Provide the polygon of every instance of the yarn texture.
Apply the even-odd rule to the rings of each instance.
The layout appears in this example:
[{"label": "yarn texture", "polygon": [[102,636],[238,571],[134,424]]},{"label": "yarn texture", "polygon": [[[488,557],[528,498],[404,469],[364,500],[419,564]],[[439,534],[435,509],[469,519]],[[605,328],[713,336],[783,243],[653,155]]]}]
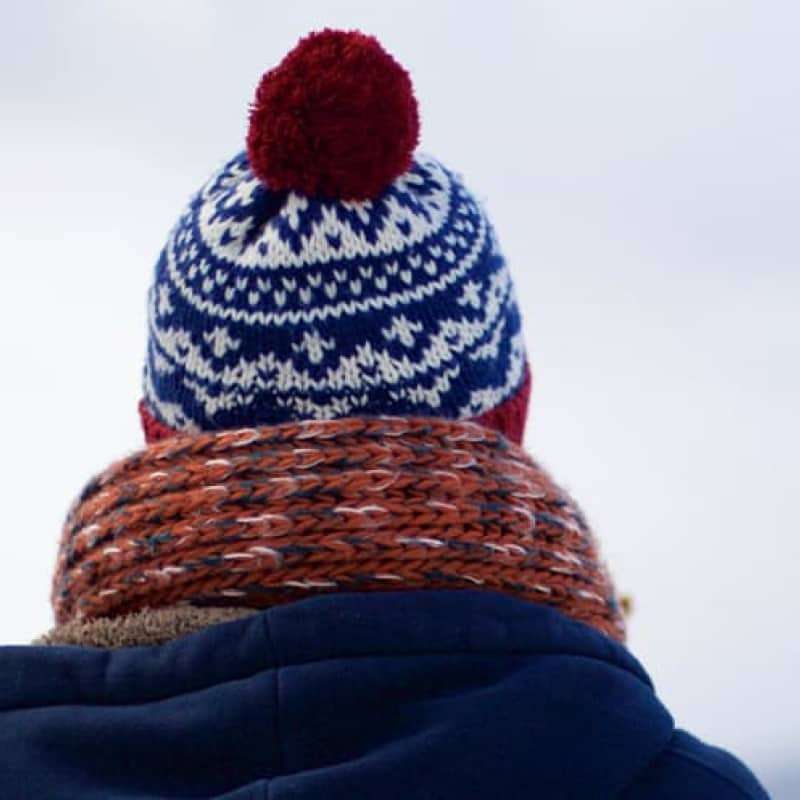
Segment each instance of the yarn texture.
[{"label": "yarn texture", "polygon": [[171,437],[115,465],[88,484],[65,523],[52,597],[58,623],[185,604],[262,608],[320,593],[409,589],[488,589],[551,606],[618,639],[624,638],[624,623],[609,577],[599,560],[594,538],[576,505],[527,454],[498,434],[478,424],[433,419],[357,418]]},{"label": "yarn texture", "polygon": [[143,392],[150,414],[172,430],[196,431],[373,414],[473,419],[516,396],[525,381],[527,360],[520,314],[509,270],[487,216],[460,179],[435,159],[417,154],[412,168],[375,201],[355,205],[275,193],[256,179],[243,153],[226,164],[193,199],[171,235],[161,255],[149,299],[149,340]]},{"label": "yarn texture", "polygon": [[334,419],[369,415],[432,416],[457,420],[483,419],[511,439],[521,440],[530,382],[521,318],[509,270],[487,213],[458,174],[430,155],[415,151],[419,132],[417,105],[408,73],[370,35],[326,30],[309,36],[262,78],[251,110],[246,149],[224,163],[191,200],[171,232],[157,262],[148,304],[149,334],[143,384],[145,434],[149,442],[172,432],[213,431],[314,419]]},{"label": "yarn texture", "polygon": [[283,60],[279,66],[262,76],[251,111],[247,145],[249,162],[258,178],[274,191],[293,190],[312,197],[320,196],[345,200],[363,200],[377,197],[399,176],[409,169],[419,135],[419,115],[409,74],[386,52],[375,38],[353,31],[324,30],[305,37]]},{"label": "yarn texture", "polygon": [[[499,432],[517,444],[522,443],[526,426],[532,381],[530,371],[526,369],[526,373],[522,386],[512,397],[478,417],[474,421]],[[142,400],[139,406],[140,419],[147,443],[153,443],[180,433],[159,421],[150,411],[146,402]]]}]

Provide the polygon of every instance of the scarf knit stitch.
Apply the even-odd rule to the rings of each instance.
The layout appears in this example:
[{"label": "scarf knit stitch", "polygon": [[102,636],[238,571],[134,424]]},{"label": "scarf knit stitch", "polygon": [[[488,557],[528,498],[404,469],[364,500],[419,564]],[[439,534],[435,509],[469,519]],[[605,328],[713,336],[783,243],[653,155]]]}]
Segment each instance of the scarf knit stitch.
[{"label": "scarf knit stitch", "polygon": [[372,417],[290,423],[258,428],[176,436],[153,445],[112,466],[89,483],[67,516],[59,552],[52,596],[57,623],[123,615],[144,609],[188,605],[262,608],[319,593],[431,588],[491,590],[550,605],[620,641],[625,637],[624,621],[610,578],[599,560],[595,539],[577,506],[522,449],[494,431],[474,423],[423,418]]}]

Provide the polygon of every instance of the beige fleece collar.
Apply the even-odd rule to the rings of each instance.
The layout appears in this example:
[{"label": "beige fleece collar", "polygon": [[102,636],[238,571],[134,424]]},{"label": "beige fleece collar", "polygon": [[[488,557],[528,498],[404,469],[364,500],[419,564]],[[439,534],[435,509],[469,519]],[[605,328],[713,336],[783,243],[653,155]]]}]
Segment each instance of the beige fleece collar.
[{"label": "beige fleece collar", "polygon": [[187,606],[175,606],[159,609],[147,609],[113,618],[99,618],[88,620],[73,620],[56,627],[32,643],[36,645],[65,645],[104,648],[113,648],[160,645],[214,625],[247,617],[259,612],[253,609],[239,608],[203,608]]}]

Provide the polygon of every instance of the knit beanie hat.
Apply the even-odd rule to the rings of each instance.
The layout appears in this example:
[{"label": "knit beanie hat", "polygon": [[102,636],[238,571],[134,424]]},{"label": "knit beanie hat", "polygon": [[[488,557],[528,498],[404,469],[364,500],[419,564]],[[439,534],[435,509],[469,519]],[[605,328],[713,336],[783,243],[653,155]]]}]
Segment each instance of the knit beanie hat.
[{"label": "knit beanie hat", "polygon": [[477,421],[519,443],[523,437],[530,385],[520,317],[509,273],[485,211],[456,174],[432,157],[415,151],[420,132],[417,105],[408,74],[373,38],[360,33],[326,30],[309,35],[260,81],[251,110],[246,149],[225,163],[192,199],[172,231],[158,261],[149,300],[149,337],[140,414],[149,443],[180,431],[201,432],[315,419],[326,420],[355,416],[422,416]]}]

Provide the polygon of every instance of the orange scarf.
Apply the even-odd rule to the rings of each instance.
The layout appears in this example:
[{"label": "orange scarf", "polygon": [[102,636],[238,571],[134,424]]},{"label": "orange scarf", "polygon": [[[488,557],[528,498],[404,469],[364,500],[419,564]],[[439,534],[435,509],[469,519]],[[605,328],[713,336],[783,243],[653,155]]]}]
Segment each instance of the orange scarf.
[{"label": "orange scarf", "polygon": [[610,578],[599,560],[595,540],[576,505],[523,450],[495,432],[474,423],[422,418],[405,419],[376,417],[284,424],[260,428],[177,436],[158,443],[115,464],[88,484],[65,522],[53,589],[53,604],[58,622],[120,615],[143,609],[178,605],[264,607],[320,593],[430,588],[491,590],[550,605],[618,640],[624,640],[624,623]]}]

